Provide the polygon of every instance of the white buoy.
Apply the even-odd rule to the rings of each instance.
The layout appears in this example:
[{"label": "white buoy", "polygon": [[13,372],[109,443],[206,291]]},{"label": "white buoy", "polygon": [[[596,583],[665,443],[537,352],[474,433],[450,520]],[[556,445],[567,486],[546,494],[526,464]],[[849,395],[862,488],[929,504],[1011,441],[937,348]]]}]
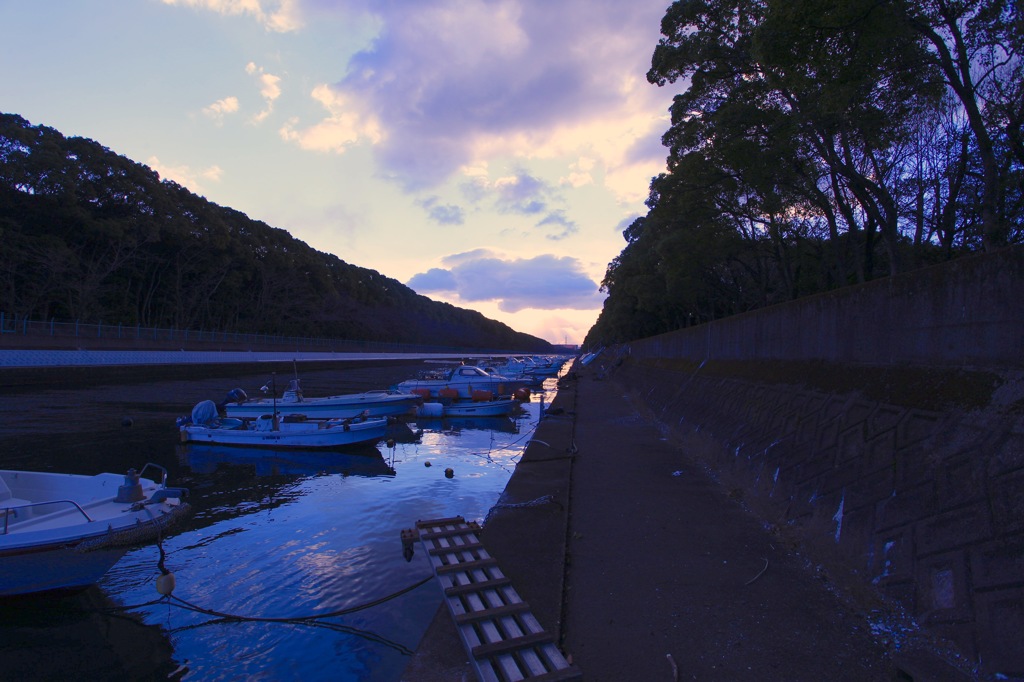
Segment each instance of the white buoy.
[{"label": "white buoy", "polygon": [[173,591],[176,585],[175,577],[173,573],[166,573],[159,576],[156,581],[156,586],[158,593],[164,596],[170,595]]},{"label": "white buoy", "polygon": [[425,402],[419,408],[419,416],[426,417],[439,417],[443,416],[443,406],[441,403],[431,402]]}]

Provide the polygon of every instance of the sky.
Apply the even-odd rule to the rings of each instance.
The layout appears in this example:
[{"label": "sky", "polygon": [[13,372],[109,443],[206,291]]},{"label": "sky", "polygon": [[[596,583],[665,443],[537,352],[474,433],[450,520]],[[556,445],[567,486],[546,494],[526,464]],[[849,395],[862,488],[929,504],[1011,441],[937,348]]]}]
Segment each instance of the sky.
[{"label": "sky", "polygon": [[0,0],[0,110],[73,136],[89,138],[214,202],[286,231],[316,249],[404,283],[423,296],[473,310],[552,343],[580,344],[597,318],[606,295],[598,291],[608,265],[626,246],[622,232],[645,208],[651,178],[665,169],[666,151],[659,140],[669,125],[668,107],[675,92],[645,81],[667,0],[79,0]]}]

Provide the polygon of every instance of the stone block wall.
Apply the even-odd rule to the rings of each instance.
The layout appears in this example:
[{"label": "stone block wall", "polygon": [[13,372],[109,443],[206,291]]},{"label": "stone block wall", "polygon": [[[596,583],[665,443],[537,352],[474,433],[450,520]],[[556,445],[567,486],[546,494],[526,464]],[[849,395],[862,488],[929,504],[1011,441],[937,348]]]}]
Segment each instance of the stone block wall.
[{"label": "stone block wall", "polygon": [[[1024,333],[1024,249],[1013,250],[903,277],[899,287],[877,283],[829,294],[827,310],[816,323],[808,308],[823,310],[822,302],[799,302],[716,323],[714,331],[698,327],[629,344],[609,375],[647,405],[656,419],[685,445],[697,434],[716,445],[701,450],[709,470],[739,489],[777,524],[799,529],[809,539],[825,543],[878,592],[900,603],[924,628],[954,643],[960,652],[992,673],[1024,680],[1024,367],[1021,361]],[[904,349],[882,363],[875,354],[834,353],[844,332],[839,319],[859,320],[856,335],[872,341],[853,345]],[[892,325],[889,315],[872,315],[877,306],[896,311],[919,305],[928,312]],[[725,347],[707,346],[707,339],[729,338]],[[955,321],[967,319],[979,326],[976,333]],[[807,340],[823,336],[815,352]],[[915,340],[884,338],[910,334]],[[798,358],[786,349],[801,348]],[[927,336],[929,343],[911,352]],[[786,329],[796,318],[800,327]]]}]

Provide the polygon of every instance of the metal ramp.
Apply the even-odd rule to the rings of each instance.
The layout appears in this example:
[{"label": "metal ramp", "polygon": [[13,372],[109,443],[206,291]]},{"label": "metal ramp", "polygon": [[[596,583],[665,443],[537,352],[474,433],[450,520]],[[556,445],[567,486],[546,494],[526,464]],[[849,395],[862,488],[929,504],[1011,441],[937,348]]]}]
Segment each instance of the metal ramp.
[{"label": "metal ramp", "polygon": [[568,663],[554,641],[532,614],[529,606],[518,594],[478,538],[480,527],[476,522],[466,522],[461,516],[416,522],[416,529],[402,530],[402,540],[408,557],[414,542],[419,539],[427,554],[435,574],[444,590],[445,600],[467,653],[481,682],[582,680],[581,670]]}]

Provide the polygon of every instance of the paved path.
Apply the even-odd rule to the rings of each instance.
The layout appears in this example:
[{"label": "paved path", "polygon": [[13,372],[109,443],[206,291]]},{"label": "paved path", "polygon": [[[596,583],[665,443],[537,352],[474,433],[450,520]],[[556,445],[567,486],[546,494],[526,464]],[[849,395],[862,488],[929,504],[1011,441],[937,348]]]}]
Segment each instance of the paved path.
[{"label": "paved path", "polygon": [[[899,673],[881,637],[873,635],[866,608],[840,589],[816,566],[756,519],[684,453],[637,413],[621,386],[599,379],[598,371],[586,369],[565,382],[482,532],[482,540],[546,629],[553,634],[588,681],[726,680],[847,681],[943,678]],[[449,616],[441,610],[402,678],[414,682],[474,679]]]}]

